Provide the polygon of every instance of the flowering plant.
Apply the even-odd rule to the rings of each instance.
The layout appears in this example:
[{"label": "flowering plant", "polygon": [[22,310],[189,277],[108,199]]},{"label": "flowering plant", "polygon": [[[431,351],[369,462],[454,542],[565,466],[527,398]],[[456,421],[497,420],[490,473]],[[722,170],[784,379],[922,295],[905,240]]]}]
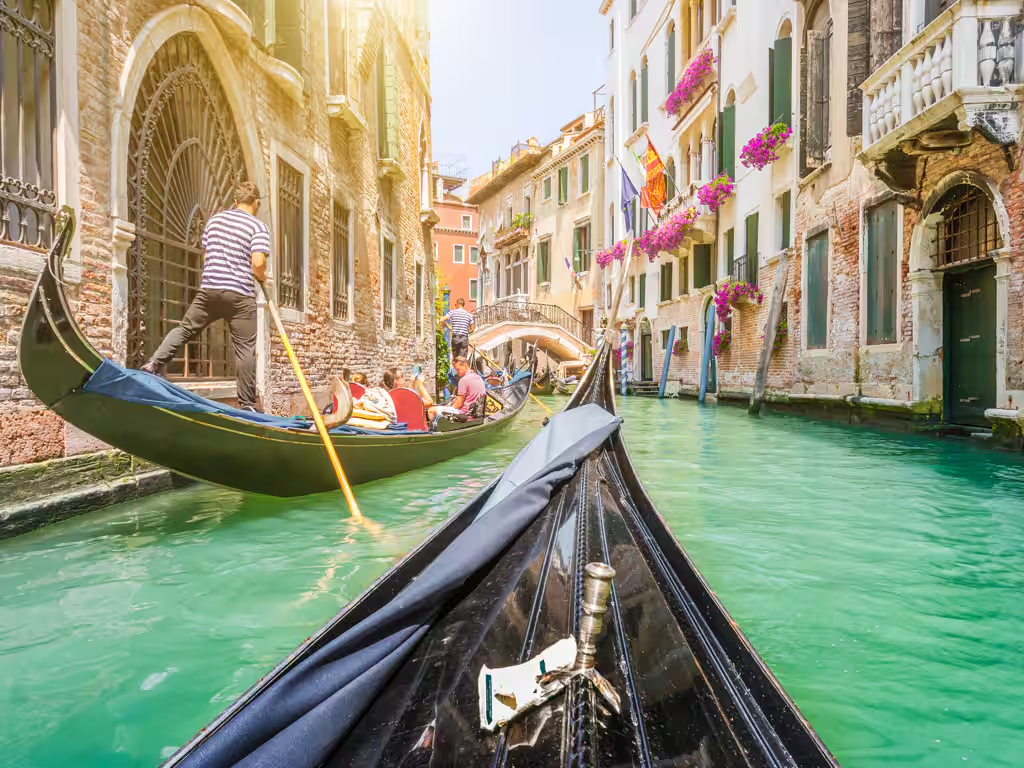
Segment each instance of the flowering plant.
[{"label": "flowering plant", "polygon": [[713,212],[717,211],[734,193],[734,181],[724,172],[707,184],[698,188],[697,193],[698,200]]},{"label": "flowering plant", "polygon": [[697,218],[697,209],[693,205],[671,215],[664,223],[645,232],[636,240],[636,247],[647,255],[650,262],[654,262],[662,251],[673,251],[680,247],[683,243],[690,227]]},{"label": "flowering plant", "polygon": [[[787,318],[783,317],[779,322],[777,328],[773,345],[773,354],[779,351],[788,339],[789,331]],[[761,339],[764,340],[764,336],[762,335]]]},{"label": "flowering plant", "polygon": [[671,115],[678,115],[683,107],[702,85],[713,70],[713,66],[716,61],[710,48],[706,48],[697,55],[690,63],[677,84],[669,95],[665,103],[666,112]]},{"label": "flowering plant", "polygon": [[674,342],[672,353],[674,357],[682,357],[689,352],[688,341],[687,339],[679,339]]},{"label": "flowering plant", "polygon": [[729,350],[731,346],[732,335],[731,330],[723,330],[716,333],[713,342],[713,353],[716,358]]},{"label": "flowering plant", "polygon": [[792,134],[792,128],[781,122],[777,122],[762,130],[749,141],[743,148],[740,154],[741,163],[746,167],[760,170],[779,159],[778,152]]},{"label": "flowering plant", "polygon": [[603,269],[610,265],[614,261],[623,261],[627,250],[626,241],[624,240],[617,243],[610,248],[598,251],[595,256],[597,264]]},{"label": "flowering plant", "polygon": [[632,359],[634,346],[633,341],[627,341],[623,346],[614,350],[613,355],[617,363],[622,364]]},{"label": "flowering plant", "polygon": [[741,298],[748,298],[760,305],[764,298],[763,294],[756,285],[745,282],[728,282],[715,294],[716,313],[719,319],[723,322],[727,321],[731,314],[731,308],[737,304]]}]

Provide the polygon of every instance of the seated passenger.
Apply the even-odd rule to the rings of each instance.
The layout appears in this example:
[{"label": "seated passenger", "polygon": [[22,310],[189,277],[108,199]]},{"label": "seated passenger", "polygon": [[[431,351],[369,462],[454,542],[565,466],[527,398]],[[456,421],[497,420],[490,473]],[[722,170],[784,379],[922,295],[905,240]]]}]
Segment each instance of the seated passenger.
[{"label": "seated passenger", "polygon": [[465,357],[459,356],[454,361],[454,368],[459,378],[456,397],[449,405],[436,405],[428,408],[428,415],[431,422],[439,415],[453,415],[468,414],[473,406],[479,401],[483,402],[486,398],[486,384],[477,372],[470,368],[468,361]]},{"label": "seated passenger", "polygon": [[[397,388],[409,388],[399,368],[395,367],[387,370],[383,375],[384,387],[390,391]],[[425,409],[434,405],[433,399],[427,390],[421,374],[417,374],[414,378],[412,388],[420,398]]]},{"label": "seated passenger", "polygon": [[367,385],[367,378],[365,374],[361,373],[356,373],[351,377],[351,382],[359,384],[366,388]]}]

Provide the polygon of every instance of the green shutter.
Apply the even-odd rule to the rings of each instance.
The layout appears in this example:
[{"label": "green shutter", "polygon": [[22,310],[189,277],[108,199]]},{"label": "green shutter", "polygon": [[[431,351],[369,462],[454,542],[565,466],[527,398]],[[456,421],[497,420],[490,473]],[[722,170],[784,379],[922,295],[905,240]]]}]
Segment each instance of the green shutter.
[{"label": "green shutter", "polygon": [[682,257],[679,262],[679,289],[680,295],[685,295],[689,293],[688,286],[688,262],[686,258]]},{"label": "green shutter", "polygon": [[771,123],[780,121],[788,125],[792,125],[792,38],[782,38],[777,40],[772,58],[772,78],[774,85],[772,92],[772,116]]},{"label": "green shutter", "polygon": [[636,280],[635,276],[630,276],[629,281],[629,304],[636,304]]},{"label": "green shutter", "polygon": [[589,191],[589,155],[583,155],[580,161],[581,185],[581,193],[585,193]]},{"label": "green shutter", "polygon": [[775,82],[776,76],[775,53],[774,48],[769,48],[768,53],[768,106],[769,110],[768,121],[769,126],[775,121],[775,107],[776,97]]},{"label": "green shutter", "polygon": [[670,262],[661,265],[660,297],[660,301],[664,302],[672,299],[673,264]]},{"label": "green shutter", "polygon": [[558,203],[563,204],[567,203],[568,199],[568,166],[559,169],[559,182]]},{"label": "green shutter", "polygon": [[580,273],[582,269],[581,240],[582,229],[578,227],[573,230],[573,232],[573,269],[576,273]]},{"label": "green shutter", "polygon": [[735,257],[734,245],[735,233],[734,228],[730,228],[726,233],[725,241],[726,243],[726,259],[727,273],[731,276],[733,269]]},{"label": "green shutter", "polygon": [[896,341],[896,292],[898,261],[896,245],[897,239],[896,223],[897,215],[896,203],[891,201],[869,211],[867,217],[867,344],[891,343]]},{"label": "green shutter", "polygon": [[781,226],[782,233],[781,240],[781,249],[789,248],[791,244],[791,191],[786,191],[781,198],[781,213],[782,217]]},{"label": "green shutter", "polygon": [[827,345],[828,299],[828,270],[827,233],[808,239],[807,269],[807,349],[824,349]]},{"label": "green shutter", "polygon": [[584,246],[582,250],[581,259],[584,272],[589,272],[591,268],[592,232],[590,222],[585,227],[585,239]]},{"label": "green shutter", "polygon": [[724,107],[720,121],[720,143],[719,170],[727,173],[731,179],[735,180],[736,176],[735,163],[735,104]]},{"label": "green shutter", "polygon": [[758,278],[759,258],[758,249],[759,245],[758,241],[759,229],[759,214],[756,212],[746,217],[746,248],[747,270],[746,281],[753,284],[757,284]]},{"label": "green shutter", "polygon": [[641,122],[645,123],[649,122],[649,84],[648,67],[645,63],[641,71]]},{"label": "green shutter", "polygon": [[667,67],[666,73],[667,81],[666,93],[671,93],[675,86],[676,56],[676,31],[673,25],[667,39],[667,57],[666,55]]},{"label": "green shutter", "polygon": [[646,308],[646,273],[639,274],[639,307],[642,309]]},{"label": "green shutter", "polygon": [[714,283],[712,265],[711,246],[707,244],[697,244],[693,246],[694,264],[694,289],[700,289]]}]

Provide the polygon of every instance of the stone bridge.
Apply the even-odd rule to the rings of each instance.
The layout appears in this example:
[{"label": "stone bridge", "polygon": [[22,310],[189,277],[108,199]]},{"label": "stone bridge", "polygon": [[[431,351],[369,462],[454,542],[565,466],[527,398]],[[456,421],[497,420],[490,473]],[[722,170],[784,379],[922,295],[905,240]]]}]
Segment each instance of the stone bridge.
[{"label": "stone bridge", "polygon": [[481,307],[475,311],[475,330],[469,342],[486,353],[504,343],[517,339],[535,343],[557,361],[581,359],[594,344],[593,329],[583,327],[582,321],[555,305],[516,301],[502,301],[495,304]]}]

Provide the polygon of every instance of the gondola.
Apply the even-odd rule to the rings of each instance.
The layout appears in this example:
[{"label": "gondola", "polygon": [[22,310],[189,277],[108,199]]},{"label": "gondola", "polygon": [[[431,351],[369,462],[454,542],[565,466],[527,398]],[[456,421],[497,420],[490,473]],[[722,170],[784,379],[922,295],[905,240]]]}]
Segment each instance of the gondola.
[{"label": "gondola", "polygon": [[554,375],[550,368],[546,368],[543,374],[534,377],[532,393],[536,395],[550,395],[554,393],[556,384]]},{"label": "gondola", "polygon": [[[65,207],[59,214],[57,236],[29,301],[19,342],[19,361],[24,380],[38,399],[73,425],[112,446],[186,476],[235,489],[283,497],[297,496],[338,489],[337,481],[321,440],[309,422],[243,411],[209,401],[160,378],[141,372],[125,370],[96,350],[77,325],[64,290],[61,267],[74,231],[74,213]],[[531,377],[526,371],[504,387],[489,391],[489,413],[466,423],[440,422],[434,431],[372,432],[345,426],[332,430],[332,440],[350,481],[354,485],[407,472],[488,446],[508,428],[528,399]]]},{"label": "gondola", "polygon": [[164,768],[408,766],[752,766],[813,768],[838,765],[713,593],[655,509],[636,474],[617,427],[609,346],[603,344],[564,412],[556,414],[502,476],[257,683],[167,761]]}]

